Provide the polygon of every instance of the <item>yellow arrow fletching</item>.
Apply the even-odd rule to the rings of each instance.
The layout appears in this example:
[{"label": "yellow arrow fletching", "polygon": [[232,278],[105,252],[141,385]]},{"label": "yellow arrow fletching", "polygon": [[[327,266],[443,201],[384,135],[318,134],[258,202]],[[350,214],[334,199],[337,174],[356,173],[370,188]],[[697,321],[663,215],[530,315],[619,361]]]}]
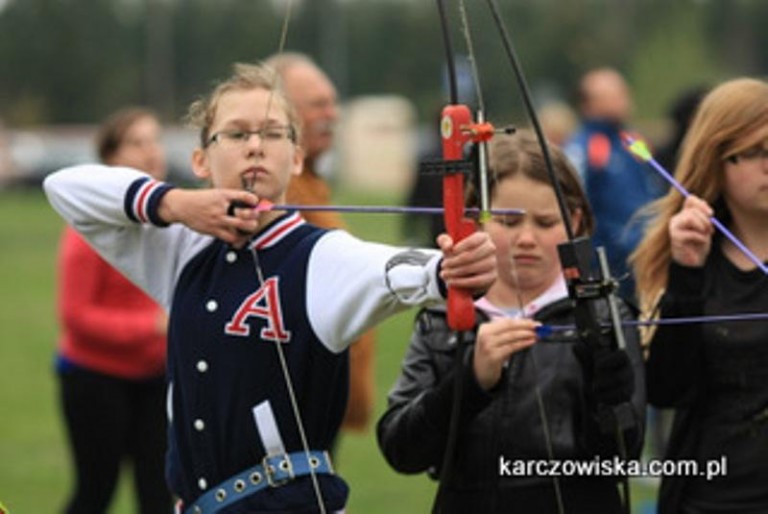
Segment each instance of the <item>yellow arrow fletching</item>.
[{"label": "yellow arrow fletching", "polygon": [[628,144],[628,149],[636,156],[642,160],[647,162],[652,159],[652,155],[648,147],[644,141],[640,140],[634,140],[629,146]]}]

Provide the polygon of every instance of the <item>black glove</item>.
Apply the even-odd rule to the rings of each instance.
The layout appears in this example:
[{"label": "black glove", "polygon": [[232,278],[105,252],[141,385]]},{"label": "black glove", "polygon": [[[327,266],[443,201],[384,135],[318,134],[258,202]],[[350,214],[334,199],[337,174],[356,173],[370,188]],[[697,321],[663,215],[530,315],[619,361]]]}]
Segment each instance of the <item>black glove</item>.
[{"label": "black glove", "polygon": [[635,389],[634,373],[630,359],[626,352],[618,349],[598,348],[592,354],[592,390],[594,397],[598,404],[613,406],[630,401]]}]

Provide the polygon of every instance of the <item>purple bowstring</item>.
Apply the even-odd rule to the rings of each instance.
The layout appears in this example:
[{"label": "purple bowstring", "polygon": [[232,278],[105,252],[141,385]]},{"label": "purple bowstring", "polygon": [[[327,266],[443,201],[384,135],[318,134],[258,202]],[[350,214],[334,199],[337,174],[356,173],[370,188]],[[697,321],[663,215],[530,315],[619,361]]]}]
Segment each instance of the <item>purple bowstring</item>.
[{"label": "purple bowstring", "polygon": [[[622,322],[622,326],[637,327],[664,325],[701,324],[742,321],[753,321],[768,320],[768,313],[746,313],[744,314],[720,315],[684,317],[664,318],[652,320],[627,320]],[[536,328],[537,337],[545,337],[558,332],[572,331],[576,330],[576,325],[542,325]],[[611,326],[610,324],[604,324],[605,328]]]}]

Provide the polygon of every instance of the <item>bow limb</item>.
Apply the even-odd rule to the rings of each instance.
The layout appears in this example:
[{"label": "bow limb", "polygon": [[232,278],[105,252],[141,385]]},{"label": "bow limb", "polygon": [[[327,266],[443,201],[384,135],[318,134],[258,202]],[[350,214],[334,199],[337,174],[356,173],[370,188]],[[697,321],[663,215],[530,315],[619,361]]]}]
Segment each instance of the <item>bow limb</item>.
[{"label": "bow limb", "polygon": [[[475,231],[474,223],[464,218],[464,173],[471,169],[471,164],[464,159],[464,147],[470,140],[471,114],[468,107],[458,104],[454,58],[443,0],[437,0],[448,68],[451,99],[450,104],[443,109],[440,125],[440,131],[442,140],[443,160],[438,167],[443,176],[443,196],[444,220],[447,232],[456,244]],[[454,376],[453,399],[449,425],[440,473],[440,483],[433,505],[433,513],[440,513],[445,503],[445,492],[452,477],[454,456],[457,444],[463,387],[464,333],[475,327],[475,312],[473,299],[469,291],[448,287],[447,318],[448,325],[456,334],[456,354],[454,360]]]}]

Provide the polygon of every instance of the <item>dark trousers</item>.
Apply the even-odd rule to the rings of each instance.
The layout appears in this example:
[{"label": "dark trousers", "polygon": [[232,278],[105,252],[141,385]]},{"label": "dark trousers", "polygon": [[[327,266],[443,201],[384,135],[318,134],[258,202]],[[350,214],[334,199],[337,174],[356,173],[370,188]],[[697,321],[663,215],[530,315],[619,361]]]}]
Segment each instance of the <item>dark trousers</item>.
[{"label": "dark trousers", "polygon": [[164,378],[142,381],[133,381],[108,376],[80,369],[60,373],[62,407],[76,473],[73,493],[65,509],[66,514],[102,514],[107,511],[117,484],[121,465],[126,459],[132,463],[137,497],[138,512],[142,514],[169,514],[172,508],[171,498],[164,480],[164,457],[166,445],[165,384]]}]

